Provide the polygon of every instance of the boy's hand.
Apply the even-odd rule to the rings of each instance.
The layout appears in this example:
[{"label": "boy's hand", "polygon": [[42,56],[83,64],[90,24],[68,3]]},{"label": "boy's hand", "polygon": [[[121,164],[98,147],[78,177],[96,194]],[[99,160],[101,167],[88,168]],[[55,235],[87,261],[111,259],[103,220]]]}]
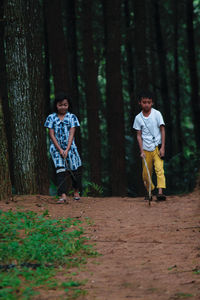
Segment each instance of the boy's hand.
[{"label": "boy's hand", "polygon": [[164,158],[165,154],[165,150],[164,147],[161,147],[160,150],[160,157],[163,158]]},{"label": "boy's hand", "polygon": [[142,151],[140,155],[141,158],[145,158],[146,157],[144,152]]}]

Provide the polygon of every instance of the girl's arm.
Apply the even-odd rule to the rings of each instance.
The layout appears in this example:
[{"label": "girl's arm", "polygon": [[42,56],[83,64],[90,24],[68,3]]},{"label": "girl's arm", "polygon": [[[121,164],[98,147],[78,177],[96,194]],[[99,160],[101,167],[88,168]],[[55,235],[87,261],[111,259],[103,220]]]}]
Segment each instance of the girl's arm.
[{"label": "girl's arm", "polygon": [[163,125],[160,126],[161,136],[161,141],[160,156],[161,158],[165,156],[165,126]]},{"label": "girl's arm", "polygon": [[141,130],[137,130],[137,139],[140,151],[140,155],[142,158],[145,157],[145,154],[143,150],[142,134]]},{"label": "girl's arm", "polygon": [[75,133],[76,128],[75,127],[71,127],[73,128],[70,128],[69,132],[69,136],[68,143],[66,150],[64,152],[64,156],[66,159],[69,149],[70,151],[71,144],[72,144]]},{"label": "girl's arm", "polygon": [[50,127],[49,131],[49,135],[55,146],[63,157],[64,151],[60,146],[58,143],[54,133],[54,129],[51,129]]}]

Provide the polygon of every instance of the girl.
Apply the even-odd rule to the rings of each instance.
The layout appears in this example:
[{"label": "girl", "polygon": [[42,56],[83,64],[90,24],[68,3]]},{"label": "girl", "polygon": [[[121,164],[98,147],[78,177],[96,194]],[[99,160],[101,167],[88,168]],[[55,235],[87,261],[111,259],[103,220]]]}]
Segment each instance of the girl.
[{"label": "girl", "polygon": [[80,176],[77,176],[78,170],[81,166],[81,161],[75,142],[74,138],[75,132],[76,127],[80,126],[79,122],[77,118],[74,114],[70,113],[70,98],[64,93],[60,93],[56,95],[54,103],[54,112],[48,116],[44,125],[45,127],[49,128],[50,144],[50,153],[54,163],[56,169],[57,185],[59,198],[58,203],[65,203],[67,199],[66,192],[67,189],[66,184],[66,171],[69,169],[72,181],[72,185],[74,189],[74,200],[79,200]]}]

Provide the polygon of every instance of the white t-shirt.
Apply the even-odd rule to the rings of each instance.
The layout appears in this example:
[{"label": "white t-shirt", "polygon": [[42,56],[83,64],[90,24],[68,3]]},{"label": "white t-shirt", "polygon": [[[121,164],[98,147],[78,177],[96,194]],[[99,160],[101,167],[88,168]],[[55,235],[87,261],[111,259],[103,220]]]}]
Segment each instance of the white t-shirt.
[{"label": "white t-shirt", "polygon": [[150,151],[154,151],[157,145],[161,144],[161,134],[160,127],[161,125],[165,125],[163,118],[160,112],[152,107],[150,115],[147,117],[144,116],[142,112],[141,112],[136,116],[133,124],[133,128],[142,132],[143,148],[145,150]]}]

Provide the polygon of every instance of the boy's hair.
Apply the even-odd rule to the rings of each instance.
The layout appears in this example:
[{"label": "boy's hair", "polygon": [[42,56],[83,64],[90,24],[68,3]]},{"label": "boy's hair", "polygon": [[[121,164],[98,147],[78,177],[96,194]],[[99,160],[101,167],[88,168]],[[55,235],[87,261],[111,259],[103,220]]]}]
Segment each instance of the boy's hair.
[{"label": "boy's hair", "polygon": [[138,102],[142,102],[140,101],[145,98],[152,99],[153,99],[153,94],[151,92],[147,91],[143,91],[139,93],[137,97]]},{"label": "boy's hair", "polygon": [[69,106],[68,111],[71,112],[72,108],[71,102],[71,98],[70,95],[66,94],[68,93],[62,92],[58,92],[57,94],[56,92],[54,103],[54,111],[57,112],[57,103],[62,101],[66,99],[68,102]]}]

